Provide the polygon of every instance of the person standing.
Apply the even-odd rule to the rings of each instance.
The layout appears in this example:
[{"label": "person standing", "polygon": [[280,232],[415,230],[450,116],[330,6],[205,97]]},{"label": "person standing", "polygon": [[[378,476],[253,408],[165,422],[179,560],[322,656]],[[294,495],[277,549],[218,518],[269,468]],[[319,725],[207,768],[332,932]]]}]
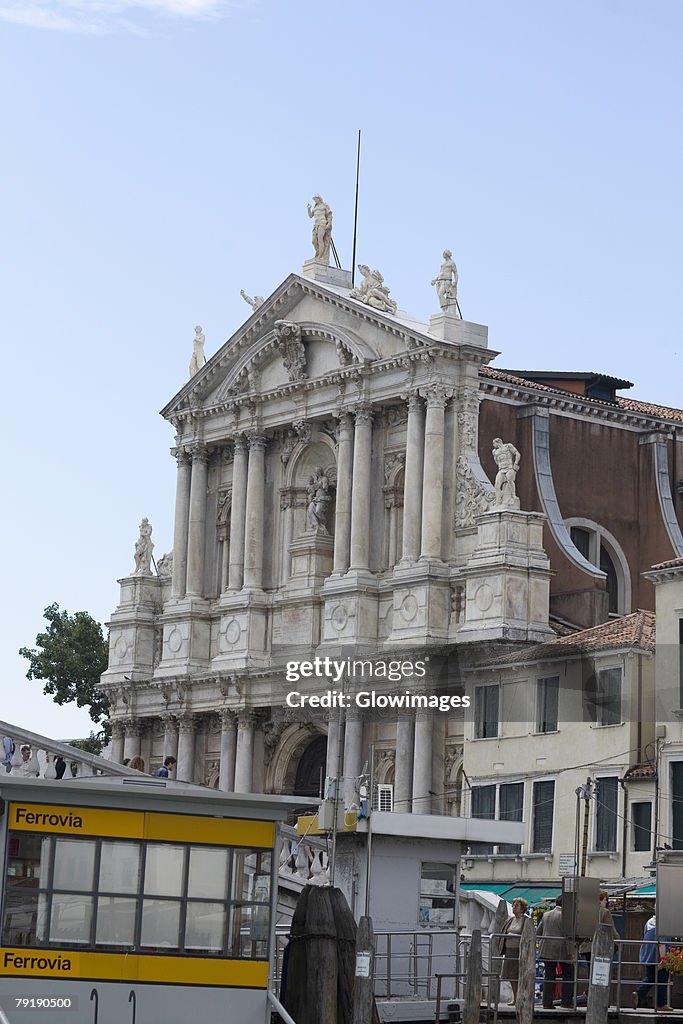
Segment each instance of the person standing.
[{"label": "person standing", "polygon": [[528,905],[527,901],[520,897],[512,900],[512,908],[513,914],[505,923],[502,930],[504,935],[501,945],[501,952],[504,958],[501,976],[501,980],[510,981],[513,997],[509,1005],[513,1005],[516,1001],[519,976],[519,953],[521,937]]},{"label": "person standing", "polygon": [[574,954],[570,944],[563,931],[562,916],[562,898],[560,894],[556,899],[554,908],[546,913],[541,920],[537,932],[539,939],[539,955],[544,964],[543,1007],[547,1009],[554,1009],[554,989],[557,976],[558,963],[562,974],[562,983],[561,1006],[567,1008],[573,1008]]},{"label": "person standing", "polygon": [[[610,926],[615,941],[619,940],[619,934],[614,924],[613,918],[608,904],[609,898],[609,893],[605,890],[601,890],[599,894],[599,924],[606,924]],[[592,940],[588,940],[582,943],[579,949],[580,954],[590,963],[591,959]]]},{"label": "person standing", "polygon": [[169,778],[171,773],[174,770],[177,762],[175,757],[168,755],[164,760],[163,765],[156,769],[154,773],[154,777]]},{"label": "person standing", "polygon": [[654,914],[646,923],[643,938],[639,954],[639,961],[645,967],[643,982],[632,994],[632,1005],[634,1009],[642,1008],[653,986],[655,987],[655,996],[656,1012],[672,1012],[672,1007],[667,1003],[668,981],[668,971],[659,967],[660,959],[666,952],[666,945],[658,941],[656,922]]}]

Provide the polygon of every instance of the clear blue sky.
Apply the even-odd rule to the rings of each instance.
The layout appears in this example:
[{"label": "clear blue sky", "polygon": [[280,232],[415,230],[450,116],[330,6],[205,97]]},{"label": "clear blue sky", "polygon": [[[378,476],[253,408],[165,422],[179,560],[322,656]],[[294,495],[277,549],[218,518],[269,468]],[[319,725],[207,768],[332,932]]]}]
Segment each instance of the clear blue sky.
[{"label": "clear blue sky", "polygon": [[87,714],[54,705],[26,675],[17,648],[32,644],[50,602],[106,620],[118,600],[117,579],[133,569],[133,548],[142,515],[153,523],[157,557],[171,547],[176,465],[167,453],[174,436],[157,412],[186,381],[194,324],[202,324],[210,356],[248,316],[238,290],[267,294],[312,254],[306,204],[318,190],[334,209],[334,238],[346,267],[350,262],[356,131],[364,132],[358,259],[380,268],[400,308],[425,318],[437,308],[431,282],[445,246],[452,248],[460,270],[460,303],[466,318],[489,325],[491,347],[502,352],[498,366],[599,370],[635,381],[634,397],[682,406],[680,362],[682,5],[678,2],[456,0],[322,3],[305,0],[0,0],[0,88],[3,130],[0,302],[5,374],[2,528],[4,551],[0,718],[61,737],[89,731]]}]

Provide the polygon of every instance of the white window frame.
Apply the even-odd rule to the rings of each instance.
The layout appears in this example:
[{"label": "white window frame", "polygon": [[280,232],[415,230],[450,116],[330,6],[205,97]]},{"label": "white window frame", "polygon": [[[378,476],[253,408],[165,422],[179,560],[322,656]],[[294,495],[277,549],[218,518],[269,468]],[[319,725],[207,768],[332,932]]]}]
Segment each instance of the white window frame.
[{"label": "white window frame", "polygon": [[[619,774],[615,772],[606,772],[595,776],[596,787],[594,797],[593,830],[593,852],[599,856],[607,856],[617,854],[620,848],[620,831],[619,824],[622,819],[623,801],[620,791],[619,780]],[[614,820],[615,824],[614,831],[614,847],[610,849],[598,849],[598,817],[600,809],[603,805],[599,802],[600,782],[609,779],[616,781],[616,806],[614,810]]]},{"label": "white window frame", "polygon": [[[540,676],[536,678],[535,724],[535,732],[540,735],[545,735],[554,733],[559,731],[559,726],[560,676],[557,674]],[[546,684],[551,681],[556,681],[557,685],[557,704],[555,728],[551,730],[541,728],[542,724],[541,700],[542,684]]]},{"label": "white window frame", "polygon": [[[557,804],[557,797],[558,779],[554,776],[544,776],[530,779],[531,789],[529,803],[530,832],[529,837],[529,852],[533,854],[541,854],[547,856],[552,856],[554,851],[555,829],[555,812]],[[553,782],[553,807],[551,831],[550,849],[546,851],[535,851],[534,844],[535,806],[534,793],[536,783]]]},{"label": "white window frame", "polygon": [[600,547],[602,543],[609,553],[617,574],[618,590],[617,611],[610,613],[612,616],[629,614],[632,609],[632,591],[631,578],[628,560],[621,546],[612,533],[599,524],[584,517],[569,517],[563,521],[569,532],[572,527],[577,527],[586,531],[590,534],[589,561],[599,569],[600,563]]},{"label": "white window frame", "polygon": [[[496,739],[500,737],[501,727],[501,710],[502,700],[501,685],[498,681],[494,683],[487,683],[477,684],[474,689],[473,739],[478,740],[485,740]],[[495,689],[497,690],[497,710],[496,731],[494,735],[490,736],[477,735],[479,731],[478,698],[478,693],[485,689]]]}]

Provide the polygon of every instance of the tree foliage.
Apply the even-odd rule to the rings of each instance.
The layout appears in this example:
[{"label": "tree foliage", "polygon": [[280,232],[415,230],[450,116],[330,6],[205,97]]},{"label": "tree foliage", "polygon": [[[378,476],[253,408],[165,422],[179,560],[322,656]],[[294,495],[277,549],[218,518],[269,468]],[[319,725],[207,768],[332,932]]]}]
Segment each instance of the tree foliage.
[{"label": "tree foliage", "polygon": [[30,662],[26,679],[46,680],[43,691],[59,705],[74,702],[80,707],[88,707],[93,721],[99,723],[108,717],[108,704],[103,691],[99,688],[100,676],[108,666],[108,641],[104,636],[102,626],[85,611],[70,615],[55,603],[45,608],[44,617],[48,623],[47,630],[36,635],[36,648],[21,647],[18,653]]}]

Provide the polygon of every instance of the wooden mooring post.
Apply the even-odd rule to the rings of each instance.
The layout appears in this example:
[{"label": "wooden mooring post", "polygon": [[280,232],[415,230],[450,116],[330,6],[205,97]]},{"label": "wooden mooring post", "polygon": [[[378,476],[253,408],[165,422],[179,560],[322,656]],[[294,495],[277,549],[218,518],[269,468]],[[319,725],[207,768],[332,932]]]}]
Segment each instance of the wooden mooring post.
[{"label": "wooden mooring post", "polygon": [[518,983],[516,1001],[516,1016],[517,1024],[532,1024],[535,999],[536,936],[536,930],[531,917],[525,917],[520,938],[518,974]]},{"label": "wooden mooring post", "polygon": [[608,1017],[611,975],[611,965],[614,952],[614,933],[611,924],[599,924],[593,938],[591,953],[591,958],[586,1020],[586,1024],[606,1024]]},{"label": "wooden mooring post", "polygon": [[481,930],[476,928],[472,934],[467,965],[463,1011],[463,1024],[479,1024],[482,992],[482,953]]}]

